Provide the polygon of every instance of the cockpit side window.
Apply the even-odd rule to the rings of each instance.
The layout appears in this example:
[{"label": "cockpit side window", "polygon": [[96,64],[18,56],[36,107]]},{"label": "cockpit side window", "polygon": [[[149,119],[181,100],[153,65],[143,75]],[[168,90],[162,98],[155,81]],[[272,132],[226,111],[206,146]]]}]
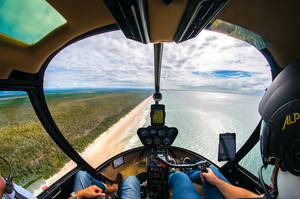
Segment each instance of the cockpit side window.
[{"label": "cockpit side window", "polygon": [[[258,177],[258,171],[261,165],[263,164],[262,161],[260,149],[260,143],[258,142],[249,152],[240,162],[239,160],[239,165],[240,165],[249,171],[253,174]],[[267,185],[268,184],[272,184],[270,177],[274,167],[275,166],[269,165],[266,170],[263,170],[263,178]],[[252,163],[249,163],[250,162]]]},{"label": "cockpit side window", "polygon": [[[0,91],[0,146],[1,156],[8,160],[12,166],[12,174],[14,182],[15,183],[25,188],[35,195],[37,195],[43,191],[42,188],[46,186],[50,186],[51,182],[45,181],[51,177],[57,180],[77,165],[73,162],[70,161],[69,170],[61,171],[60,170],[63,165],[70,160],[53,141],[47,133],[38,119],[33,109],[30,101],[26,92],[18,91]],[[1,173],[7,178],[9,174],[8,165],[2,160],[0,160]],[[58,175],[52,176],[55,173],[60,172]]]}]

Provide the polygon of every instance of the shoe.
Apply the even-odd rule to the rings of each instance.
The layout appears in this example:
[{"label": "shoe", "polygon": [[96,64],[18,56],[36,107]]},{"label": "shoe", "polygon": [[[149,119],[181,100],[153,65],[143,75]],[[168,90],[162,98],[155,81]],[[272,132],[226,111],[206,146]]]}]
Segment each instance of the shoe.
[{"label": "shoe", "polygon": [[[185,157],[183,161],[183,164],[192,164],[192,162],[190,158],[189,157]],[[192,168],[185,168],[185,170],[184,170],[187,175],[191,169]]]},{"label": "shoe", "polygon": [[[176,162],[175,159],[174,159],[169,156],[168,157],[168,162],[172,164],[175,164],[176,166]],[[169,173],[175,173],[176,171],[176,169],[174,168],[170,168]]]},{"label": "shoe", "polygon": [[191,164],[192,162],[190,158],[189,157],[185,157],[183,161],[183,164]]},{"label": "shoe", "polygon": [[168,162],[170,162],[172,164],[176,164],[176,163],[175,159],[174,159],[169,156],[168,157]]},{"label": "shoe", "polygon": [[136,176],[140,182],[140,184],[141,184],[147,180],[147,173],[145,172],[143,172],[136,175]]},{"label": "shoe", "polygon": [[118,173],[116,178],[113,182],[113,184],[117,184],[118,186],[117,195],[120,195],[121,191],[121,186],[123,179],[123,177],[121,173]]},{"label": "shoe", "polygon": [[[121,185],[123,178],[122,174],[120,173],[118,173],[116,178],[113,182],[113,184],[116,184]],[[120,189],[120,186],[119,187]]]}]

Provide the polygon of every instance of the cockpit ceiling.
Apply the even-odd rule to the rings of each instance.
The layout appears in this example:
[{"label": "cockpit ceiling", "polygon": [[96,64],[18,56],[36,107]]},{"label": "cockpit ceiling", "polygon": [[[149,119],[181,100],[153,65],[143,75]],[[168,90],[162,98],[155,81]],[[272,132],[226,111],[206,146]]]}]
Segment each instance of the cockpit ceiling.
[{"label": "cockpit ceiling", "polygon": [[[0,79],[7,79],[13,70],[17,70],[29,73],[37,73],[42,65],[49,55],[69,41],[77,36],[100,27],[111,25],[116,23],[103,1],[99,0],[48,0],[48,3],[52,6],[66,19],[67,23],[59,27],[47,35],[37,43],[30,45],[8,36],[0,33]],[[215,18],[223,20],[247,29],[261,36],[273,45],[267,48],[272,54],[280,66],[284,67],[299,58],[300,51],[298,46],[299,40],[300,19],[298,14],[298,10],[300,3],[298,0],[292,0],[288,2],[268,0],[263,1],[259,0],[230,0]],[[179,25],[187,4],[189,0],[174,0],[172,6],[165,6],[162,0],[147,1],[150,43],[167,42],[172,42]]]}]

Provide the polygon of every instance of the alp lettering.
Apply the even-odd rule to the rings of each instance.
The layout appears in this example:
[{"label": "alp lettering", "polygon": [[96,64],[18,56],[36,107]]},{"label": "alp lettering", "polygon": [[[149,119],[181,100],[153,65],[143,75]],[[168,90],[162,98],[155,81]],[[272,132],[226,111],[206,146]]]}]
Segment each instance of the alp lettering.
[{"label": "alp lettering", "polygon": [[287,115],[283,126],[282,131],[288,126],[297,122],[298,119],[300,119],[300,114],[298,113],[293,113],[295,114]]}]

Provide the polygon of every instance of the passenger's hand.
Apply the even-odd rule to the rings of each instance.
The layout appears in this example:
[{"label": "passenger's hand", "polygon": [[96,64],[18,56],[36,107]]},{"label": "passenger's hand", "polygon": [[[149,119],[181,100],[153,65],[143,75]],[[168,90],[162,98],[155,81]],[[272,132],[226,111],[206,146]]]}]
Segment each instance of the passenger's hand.
[{"label": "passenger's hand", "polygon": [[218,179],[210,168],[207,168],[207,173],[205,172],[201,172],[200,176],[203,183],[204,182],[206,178],[207,182],[213,185],[215,184],[215,183]]},{"label": "passenger's hand", "polygon": [[85,189],[79,191],[75,193],[78,198],[80,199],[85,198],[93,198],[99,196],[103,196],[104,198],[105,194],[106,193],[102,193],[102,189],[101,189],[95,185],[93,185]]}]

